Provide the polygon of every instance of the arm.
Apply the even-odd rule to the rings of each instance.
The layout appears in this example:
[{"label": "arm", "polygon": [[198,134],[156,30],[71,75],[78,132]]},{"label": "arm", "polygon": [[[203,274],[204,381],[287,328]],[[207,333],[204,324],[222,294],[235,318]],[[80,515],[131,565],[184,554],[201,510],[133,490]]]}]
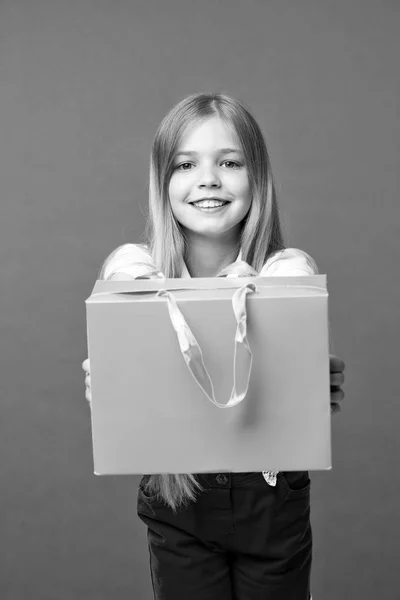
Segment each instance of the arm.
[{"label": "arm", "polygon": [[121,281],[132,280],[141,277],[162,277],[162,274],[158,272],[148,248],[143,245],[135,244],[125,244],[112,253],[106,261],[103,278],[105,280],[117,280]]},{"label": "arm", "polygon": [[266,276],[311,275],[318,274],[318,268],[314,259],[308,254],[300,249],[292,248],[287,248],[274,254],[269,258],[260,272],[260,276]]},{"label": "arm", "polygon": [[124,281],[133,280],[135,279],[134,275],[126,273],[127,272],[114,272],[108,279],[108,280],[113,281]]}]

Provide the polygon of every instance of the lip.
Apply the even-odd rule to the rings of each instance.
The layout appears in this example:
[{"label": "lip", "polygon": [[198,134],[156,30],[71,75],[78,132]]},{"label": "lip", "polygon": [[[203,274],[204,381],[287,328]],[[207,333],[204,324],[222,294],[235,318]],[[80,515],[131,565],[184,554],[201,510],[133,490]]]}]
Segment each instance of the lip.
[{"label": "lip", "polygon": [[223,198],[215,197],[204,197],[188,202],[191,204],[202,201],[208,201],[212,200],[224,202],[231,202],[228,200]]},{"label": "lip", "polygon": [[193,208],[198,211],[205,215],[208,214],[212,215],[226,210],[229,204],[228,200],[226,203],[216,207],[212,208],[202,208],[194,204],[192,204]]}]

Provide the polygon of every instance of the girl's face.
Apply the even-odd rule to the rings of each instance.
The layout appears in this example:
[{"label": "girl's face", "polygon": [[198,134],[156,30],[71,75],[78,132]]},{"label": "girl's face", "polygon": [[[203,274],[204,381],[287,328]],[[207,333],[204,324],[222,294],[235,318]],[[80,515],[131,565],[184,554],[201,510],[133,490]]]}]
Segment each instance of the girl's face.
[{"label": "girl's face", "polygon": [[[248,175],[241,146],[235,133],[218,117],[212,117],[203,121],[184,135],[174,156],[174,167],[169,186],[169,196],[173,215],[185,230],[210,237],[239,235],[240,224],[249,211],[252,200]],[[201,200],[205,200],[201,204],[197,202]]]}]

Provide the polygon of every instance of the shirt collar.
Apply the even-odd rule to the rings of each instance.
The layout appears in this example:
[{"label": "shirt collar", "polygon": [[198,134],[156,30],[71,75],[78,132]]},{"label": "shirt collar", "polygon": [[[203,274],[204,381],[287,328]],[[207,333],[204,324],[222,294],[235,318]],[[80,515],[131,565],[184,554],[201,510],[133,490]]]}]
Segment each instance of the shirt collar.
[{"label": "shirt collar", "polygon": [[[181,277],[182,278],[191,278],[191,276],[188,271],[187,267],[183,259],[182,258]],[[237,258],[234,262],[236,263],[241,261],[242,259],[242,250],[240,250]]]}]

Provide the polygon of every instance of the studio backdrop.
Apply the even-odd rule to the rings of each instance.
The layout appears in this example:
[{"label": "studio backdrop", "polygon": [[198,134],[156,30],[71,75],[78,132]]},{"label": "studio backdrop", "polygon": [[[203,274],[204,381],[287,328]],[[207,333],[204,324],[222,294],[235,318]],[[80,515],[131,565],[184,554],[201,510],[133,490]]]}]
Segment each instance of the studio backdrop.
[{"label": "studio backdrop", "polygon": [[87,356],[85,299],[90,295],[101,263],[116,246],[142,240],[147,206],[149,151],[160,118],[181,98],[198,91],[220,91],[238,97],[249,105],[266,136],[277,186],[286,244],[309,252],[328,279],[333,350],[346,362],[345,398],[341,413],[332,418],[333,470],[312,473],[312,518],[314,537],[312,588],[314,600],[393,600],[398,597],[400,398],[398,345],[400,292],[399,125],[399,50],[400,10],[398,2],[307,0],[205,0],[201,2],[150,0],[2,0],[0,7],[0,239],[1,264],[0,591],[1,600],[148,600],[152,599],[146,531],[136,514],[137,477],[96,477],[93,473],[90,419],[81,364]]}]

